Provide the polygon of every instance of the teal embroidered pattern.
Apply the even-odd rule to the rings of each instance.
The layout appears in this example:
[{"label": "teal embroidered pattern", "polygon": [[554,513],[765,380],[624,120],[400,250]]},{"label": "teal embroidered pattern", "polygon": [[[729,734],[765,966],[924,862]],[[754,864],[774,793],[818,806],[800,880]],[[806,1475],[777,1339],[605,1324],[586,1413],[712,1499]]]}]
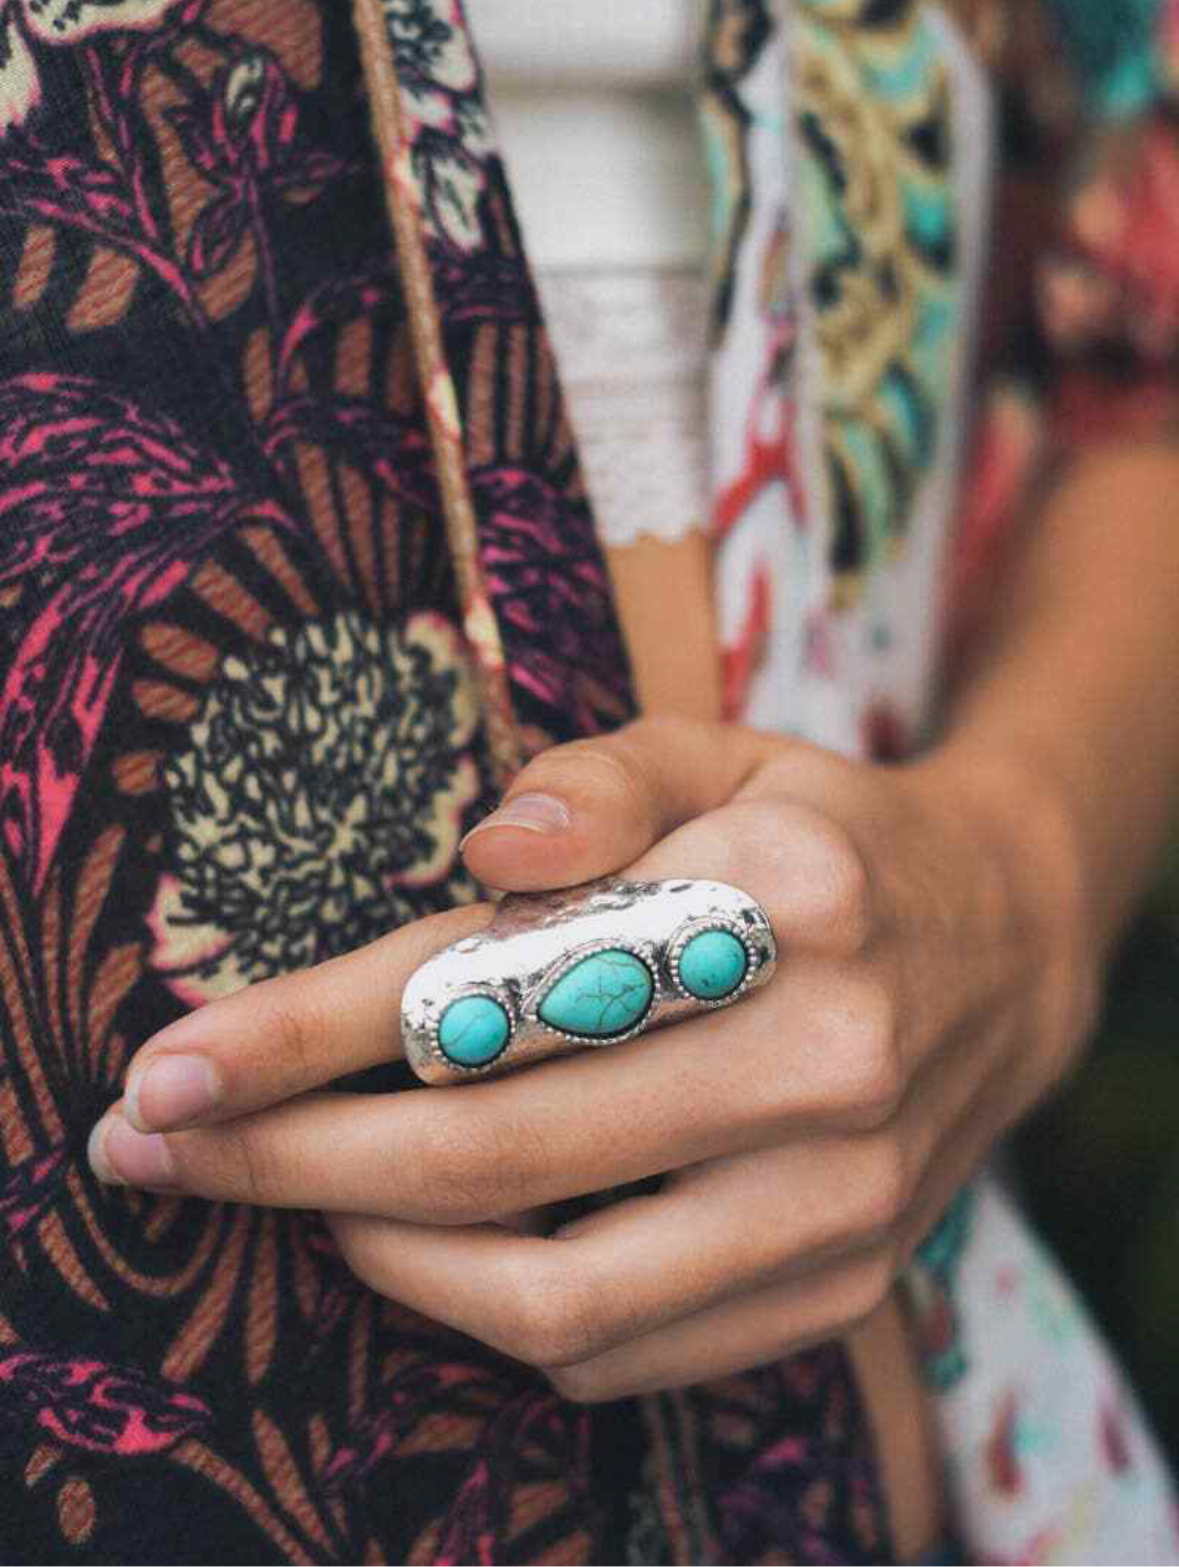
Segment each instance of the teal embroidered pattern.
[{"label": "teal embroidered pattern", "polygon": [[795,8],[793,87],[800,159],[798,191],[819,370],[831,555],[840,603],[854,602],[862,572],[882,560],[904,535],[916,495],[936,453],[941,410],[953,370],[959,311],[957,220],[952,179],[951,96],[941,34],[917,0],[803,0]]}]

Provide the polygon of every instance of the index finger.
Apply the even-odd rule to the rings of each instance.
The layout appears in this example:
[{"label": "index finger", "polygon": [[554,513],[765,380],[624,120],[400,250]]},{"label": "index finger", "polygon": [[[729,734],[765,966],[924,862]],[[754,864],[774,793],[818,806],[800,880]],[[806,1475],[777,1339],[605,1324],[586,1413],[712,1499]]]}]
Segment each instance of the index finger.
[{"label": "index finger", "polygon": [[259,1110],[337,1078],[402,1057],[399,1023],[402,990],[419,965],[444,948],[486,927],[493,915],[492,905],[479,903],[415,921],[358,950],[297,973],[267,980],[192,1011],[154,1036],[133,1059],[124,1090],[124,1112],[134,1127],[143,1132],[174,1130]]},{"label": "index finger", "polygon": [[[171,1131],[253,1112],[402,1054],[399,1025],[402,991],[417,966],[445,946],[487,926],[493,913],[487,904],[422,920],[354,953],[309,970],[265,982],[204,1007],[156,1036],[132,1063],[123,1112],[139,1131]],[[687,876],[725,881],[761,901],[783,950],[849,957],[861,947],[863,921],[857,864],[808,811],[744,800],[676,830],[629,869],[640,880]]]}]

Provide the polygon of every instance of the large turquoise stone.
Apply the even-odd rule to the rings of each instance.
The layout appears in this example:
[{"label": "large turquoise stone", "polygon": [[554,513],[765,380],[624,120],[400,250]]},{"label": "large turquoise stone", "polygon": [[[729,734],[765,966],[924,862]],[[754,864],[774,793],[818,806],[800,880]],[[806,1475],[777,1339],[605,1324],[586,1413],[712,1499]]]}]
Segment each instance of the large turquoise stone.
[{"label": "large turquoise stone", "polygon": [[510,1020],[503,1006],[490,997],[475,995],[461,998],[450,1005],[443,1014],[438,1033],[438,1042],[443,1054],[451,1061],[465,1067],[485,1066],[500,1055],[509,1041],[511,1030]]},{"label": "large turquoise stone", "polygon": [[748,966],[748,955],[742,942],[729,931],[718,929],[701,932],[688,941],[679,958],[679,977],[683,988],[699,1000],[720,1000],[739,988],[745,977]]},{"label": "large turquoise stone", "polygon": [[550,1026],[575,1036],[603,1039],[625,1033],[641,1021],[650,1007],[654,991],[653,977],[647,966],[632,954],[622,949],[612,949],[587,956],[562,976],[542,1000],[538,1010],[539,1017]]}]

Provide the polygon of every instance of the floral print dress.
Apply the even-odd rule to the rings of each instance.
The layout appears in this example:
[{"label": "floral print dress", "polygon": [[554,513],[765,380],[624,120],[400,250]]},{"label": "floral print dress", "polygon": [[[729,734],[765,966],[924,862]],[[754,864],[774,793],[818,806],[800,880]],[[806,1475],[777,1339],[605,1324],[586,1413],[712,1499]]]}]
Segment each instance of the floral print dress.
[{"label": "floral print dress", "polygon": [[[366,1291],[343,1266],[318,1219],[100,1189],[87,1170],[84,1144],[139,1042],[187,1006],[352,948],[403,922],[476,896],[456,844],[529,750],[621,723],[633,710],[626,665],[589,504],[457,0],[4,0],[0,12],[0,1082],[0,1558],[49,1561],[881,1561],[891,1550],[873,1451],[846,1358],[836,1345],[690,1392],[587,1411],[563,1403],[539,1376]],[[965,230],[983,239],[981,167],[967,207],[947,170],[977,63],[1025,27],[1006,7],[970,8],[969,35],[917,0],[715,0],[705,101],[717,171],[716,376],[730,444],[716,454],[717,521],[731,708],[855,749],[894,755],[929,720],[939,654],[934,593],[946,563],[965,425],[966,371],[954,346],[972,307]],[[1163,100],[1173,9],[1122,1],[1114,49],[1101,6],[1056,0],[1044,26],[1080,21],[1076,60],[1130,175],[1085,220],[1082,196],[1044,297],[1074,349],[1112,349],[1126,421],[1158,422],[1172,406],[1174,273],[1142,263],[1128,226],[1157,225],[1175,150]],[[1027,1494],[1020,1559],[1042,1561],[1109,1532],[1110,1473],[1157,1542],[1169,1499],[1130,1406],[1112,1407],[1079,1523],[1035,1489],[1035,1442],[1011,1402],[986,1453],[960,1447],[983,1506],[966,1519],[979,1540]],[[1036,450],[1108,418],[1084,356],[1063,405],[1011,392],[974,442],[980,462],[951,574],[960,613],[982,604],[1022,474]],[[927,1252],[923,1324],[945,1377],[986,1414],[1000,1385],[955,1333],[968,1292],[981,1299],[976,1196],[958,1206]],[[1074,129],[1047,88],[1038,112],[1015,115],[1029,161]],[[806,671],[805,712],[758,707],[793,684]],[[890,221],[864,229],[868,189],[888,193]],[[922,634],[890,663],[890,632],[909,620]],[[854,364],[858,322],[874,329],[865,365]],[[917,609],[887,574],[921,585]],[[392,1067],[370,1086],[408,1087]]]},{"label": "floral print dress", "polygon": [[[141,1040],[187,1006],[352,948],[403,922],[475,897],[456,846],[528,749],[618,723],[630,713],[627,669],[573,446],[457,10],[418,2],[348,7],[333,0],[13,0],[0,6],[0,648],[0,1559],[51,1561],[590,1561],[887,1555],[887,1529],[854,1385],[837,1348],[705,1393],[591,1413],[563,1403],[541,1377],[370,1293],[351,1276],[315,1218],[102,1190],[87,1171],[85,1140]],[[372,1086],[408,1087],[394,1070]]]}]

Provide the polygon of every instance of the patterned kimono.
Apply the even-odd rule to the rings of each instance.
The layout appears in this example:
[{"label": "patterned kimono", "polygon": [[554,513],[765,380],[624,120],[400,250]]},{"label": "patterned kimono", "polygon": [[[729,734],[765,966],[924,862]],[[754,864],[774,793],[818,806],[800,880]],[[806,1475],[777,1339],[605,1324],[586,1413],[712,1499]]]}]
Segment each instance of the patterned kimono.
[{"label": "patterned kimono", "polygon": [[[564,1404],[540,1376],[365,1290],[341,1263],[318,1217],[179,1201],[97,1186],[84,1147],[139,1043],[187,1007],[359,946],[398,924],[478,896],[457,855],[457,841],[534,749],[624,722],[633,698],[607,578],[459,0],[0,0],[0,1307],[0,1560],[162,1562],[884,1561],[892,1554],[874,1454],[846,1357],[837,1345],[690,1392],[589,1410]],[[912,0],[715,0],[703,103],[717,177],[715,518],[731,711],[862,754],[897,755],[933,723],[945,581],[960,625],[982,613],[1026,473],[1045,451],[1112,423],[1156,428],[1173,410],[1177,144],[1165,104],[1177,8],[1131,0],[1054,0],[1077,51],[1067,71],[1051,16],[1027,0],[952,17]],[[948,1471],[973,1559],[1173,1560],[1166,1485],[1143,1427],[1063,1286],[990,1186],[956,1204],[909,1280],[932,1376],[942,1391]],[[1087,116],[1102,116],[1117,184],[1093,164],[1039,288],[1050,309],[1034,332],[1030,259],[991,314],[1026,330],[996,344],[1060,342],[1076,365],[1052,400],[1025,385],[988,394],[961,507],[971,335],[987,225],[987,65],[1007,51],[1035,66],[1010,87],[1005,145],[1025,197]],[[1080,1444],[1049,1421],[1062,1375],[1077,1389]],[[392,1068],[372,1088],[408,1087]]]}]

